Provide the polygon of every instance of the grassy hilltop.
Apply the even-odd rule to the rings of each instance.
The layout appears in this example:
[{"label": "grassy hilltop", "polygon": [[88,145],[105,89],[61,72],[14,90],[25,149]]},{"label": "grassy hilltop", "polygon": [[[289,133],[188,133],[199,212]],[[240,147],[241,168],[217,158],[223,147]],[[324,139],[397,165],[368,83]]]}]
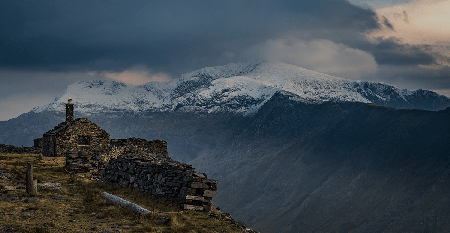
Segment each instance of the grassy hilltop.
[{"label": "grassy hilltop", "polygon": [[[204,213],[196,211],[182,211],[177,203],[152,197],[141,191],[122,187],[115,184],[91,181],[87,177],[73,176],[64,170],[65,157],[45,157],[40,160],[33,154],[8,154],[0,153],[0,232],[242,232],[242,228],[237,225],[229,214],[224,214],[217,212]],[[25,188],[26,166],[27,162],[32,162],[34,166],[34,177],[38,179],[38,183],[59,183],[61,186],[38,188],[38,195],[32,196],[26,193]],[[110,193],[137,204],[153,212],[148,214],[136,214],[127,208],[123,207],[108,200],[102,196],[102,192]]]}]

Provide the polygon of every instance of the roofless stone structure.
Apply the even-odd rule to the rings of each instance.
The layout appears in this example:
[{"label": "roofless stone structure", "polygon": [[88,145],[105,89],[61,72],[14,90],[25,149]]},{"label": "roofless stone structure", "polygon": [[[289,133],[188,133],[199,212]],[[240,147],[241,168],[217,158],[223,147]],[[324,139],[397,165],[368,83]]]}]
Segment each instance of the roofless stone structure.
[{"label": "roofless stone structure", "polygon": [[70,98],[69,102],[66,106],[66,121],[62,122],[49,131],[44,133],[42,141],[43,156],[65,156],[66,152],[75,153],[82,151],[93,154],[106,150],[109,146],[110,142],[110,136],[107,132],[85,118],[78,118],[74,120],[73,112],[73,105]]},{"label": "roofless stone structure", "polygon": [[218,180],[207,179],[206,174],[196,173],[195,169],[190,165],[172,160],[167,154],[167,142],[160,140],[148,141],[144,139],[135,138],[110,140],[110,136],[107,132],[85,118],[74,119],[73,115],[74,109],[71,98],[66,105],[66,120],[44,134],[43,138],[35,139],[35,147],[41,147],[45,156],[66,156],[65,168],[68,172],[77,173],[89,173],[106,182],[117,183],[124,187],[135,188],[144,191],[150,195],[179,202],[183,209],[187,209],[209,211],[215,208],[211,201],[216,194]]}]

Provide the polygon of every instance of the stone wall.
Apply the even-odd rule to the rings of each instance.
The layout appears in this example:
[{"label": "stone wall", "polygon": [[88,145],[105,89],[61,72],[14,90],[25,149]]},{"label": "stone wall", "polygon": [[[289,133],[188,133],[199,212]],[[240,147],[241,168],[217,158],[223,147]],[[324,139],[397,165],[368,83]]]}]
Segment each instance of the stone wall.
[{"label": "stone wall", "polygon": [[155,157],[156,156],[168,159],[167,150],[167,142],[161,140],[147,141],[145,139],[133,138],[128,139],[113,139],[111,145],[101,151],[73,151],[75,150],[66,151],[66,163],[65,167],[67,171],[76,174],[89,172],[93,177],[93,179],[101,179],[99,171],[104,168],[107,163],[112,159],[123,156]]},{"label": "stone wall", "polygon": [[134,156],[128,155],[112,159],[101,172],[103,181],[117,183],[124,187],[127,187],[139,189],[153,196],[175,201],[180,203],[183,209],[187,209],[209,211],[213,209],[214,207],[211,201],[216,194],[218,180],[207,179],[206,174],[202,174],[196,173],[194,168],[190,165],[175,161],[167,157],[159,155],[147,156],[142,156],[136,155]]},{"label": "stone wall", "polygon": [[77,152],[67,152],[66,155],[66,162],[65,167],[67,171],[72,172],[76,174],[85,173],[90,173],[93,175],[98,172],[98,167],[99,163],[97,159],[94,156],[83,151],[79,151]]},{"label": "stone wall", "polygon": [[113,139],[110,141],[110,145],[114,147],[138,148],[146,150],[149,152],[167,157],[168,157],[167,144],[167,142],[162,140],[158,140],[148,141],[144,139],[136,138],[132,137],[134,138],[124,139]]},{"label": "stone wall", "polygon": [[42,150],[43,146],[44,140],[43,138],[39,138],[32,140],[34,141],[34,145],[33,147],[37,148],[41,148]]}]

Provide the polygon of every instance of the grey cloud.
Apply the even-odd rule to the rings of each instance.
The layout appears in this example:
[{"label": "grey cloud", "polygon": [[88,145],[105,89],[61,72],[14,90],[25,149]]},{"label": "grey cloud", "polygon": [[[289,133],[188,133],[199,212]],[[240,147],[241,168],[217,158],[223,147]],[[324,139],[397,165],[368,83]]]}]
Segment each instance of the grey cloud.
[{"label": "grey cloud", "polygon": [[374,56],[378,64],[401,65],[430,65],[436,63],[435,58],[430,54],[425,52],[421,49],[419,47],[401,43],[402,42],[394,38],[390,38],[386,39],[380,39],[370,47],[366,48],[370,50]]},{"label": "grey cloud", "polygon": [[250,46],[271,39],[276,39],[298,33],[303,37],[313,39],[322,33],[333,34],[343,30],[352,35],[380,27],[372,10],[355,6],[344,0],[298,1],[258,1],[254,0],[242,1],[235,0],[229,1],[113,1],[104,2],[95,1],[0,1],[0,24],[2,32],[0,36],[1,64],[2,68],[17,69],[72,70],[92,70],[107,69],[121,70],[137,65],[143,65],[169,73],[186,72],[186,67],[194,62],[197,67],[188,67],[192,69],[214,64],[223,53],[237,53]]},{"label": "grey cloud", "polygon": [[385,16],[382,16],[382,24],[388,28],[395,31],[393,26]]},{"label": "grey cloud", "polygon": [[375,72],[378,67],[372,55],[360,50],[351,48],[342,44],[337,44],[328,40],[313,40],[308,42],[294,39],[286,40],[279,39],[277,40],[269,40],[263,43],[252,46],[244,51],[243,56],[253,60],[264,60],[288,63],[323,73],[349,79],[361,79],[361,76]]},{"label": "grey cloud", "polygon": [[[183,73],[207,66],[221,65],[231,62],[246,61],[249,57],[242,53],[253,47],[272,41],[283,40],[290,38],[307,43],[320,40],[325,40],[359,51],[366,57],[373,56],[381,71],[369,75],[374,80],[380,78],[389,83],[390,79],[396,82],[400,79],[390,75],[389,70],[411,82],[417,83],[420,77],[426,77],[446,85],[446,68],[429,71],[417,66],[436,64],[435,57],[415,47],[405,44],[395,38],[381,39],[375,42],[369,42],[363,34],[381,26],[392,27],[389,21],[380,21],[373,10],[355,6],[344,0],[294,0],[272,1],[267,0],[193,1],[97,1],[78,1],[24,0],[22,1],[0,1],[0,68],[10,70],[20,70],[46,72],[68,72],[107,71],[120,72],[138,66],[144,66],[156,73],[164,72],[174,78]],[[292,60],[297,60],[302,57],[291,54]],[[416,69],[422,70],[417,73],[410,71]],[[320,66],[312,68],[323,71]],[[411,77],[418,77],[415,82]]]},{"label": "grey cloud", "polygon": [[396,85],[402,88],[406,88],[414,90],[416,89],[439,90],[450,89],[450,67],[445,65],[416,66],[405,66],[383,65],[379,65],[376,73],[364,78],[367,80],[380,82],[384,82],[389,84]]}]

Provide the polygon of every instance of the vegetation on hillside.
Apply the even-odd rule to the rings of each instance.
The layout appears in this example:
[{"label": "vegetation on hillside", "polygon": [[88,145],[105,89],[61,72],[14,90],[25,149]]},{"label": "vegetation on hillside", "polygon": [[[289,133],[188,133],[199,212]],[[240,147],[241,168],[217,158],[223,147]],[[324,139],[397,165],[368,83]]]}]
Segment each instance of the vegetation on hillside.
[{"label": "vegetation on hillside", "polygon": [[[232,219],[230,215],[217,212],[206,213],[195,211],[182,211],[177,203],[152,197],[141,191],[122,187],[112,183],[90,181],[87,177],[73,176],[64,170],[65,157],[45,157],[39,161],[37,155],[29,154],[0,154],[0,232],[137,232],[241,232],[242,229]],[[39,187],[37,195],[33,196],[26,193],[25,188],[26,166],[27,162],[32,162],[34,166],[34,176],[40,184],[51,183],[56,185],[45,187]],[[118,205],[108,200],[102,196],[102,192],[110,193],[137,204],[153,212],[148,214],[136,214],[127,208]]]}]

